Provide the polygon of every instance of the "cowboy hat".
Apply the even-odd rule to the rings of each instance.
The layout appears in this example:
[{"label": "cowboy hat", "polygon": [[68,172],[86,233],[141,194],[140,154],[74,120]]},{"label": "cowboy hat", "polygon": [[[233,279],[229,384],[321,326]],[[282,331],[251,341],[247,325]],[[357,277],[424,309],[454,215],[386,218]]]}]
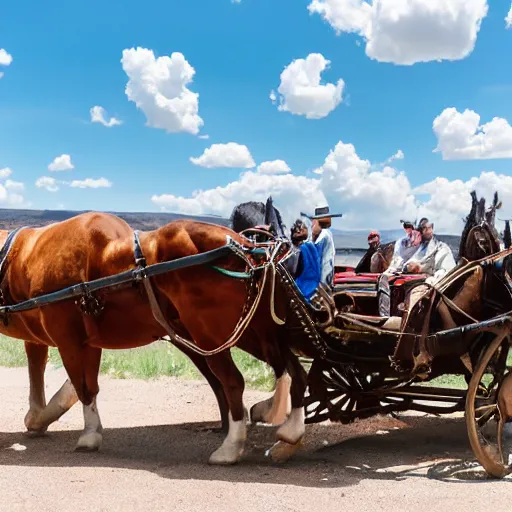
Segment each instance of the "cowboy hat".
[{"label": "cowboy hat", "polygon": [[301,211],[301,215],[307,217],[312,220],[315,219],[341,217],[344,215],[342,214],[333,214],[329,213],[329,206],[325,206],[323,207],[315,208],[315,214],[312,216],[306,214],[302,212]]}]

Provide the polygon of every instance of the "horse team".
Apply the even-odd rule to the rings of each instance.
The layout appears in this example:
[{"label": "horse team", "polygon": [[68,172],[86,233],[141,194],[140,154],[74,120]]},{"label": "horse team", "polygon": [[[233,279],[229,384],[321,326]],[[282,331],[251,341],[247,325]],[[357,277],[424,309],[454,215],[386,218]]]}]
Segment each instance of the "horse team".
[{"label": "horse team", "polygon": [[[83,405],[84,427],[75,449],[83,451],[97,451],[102,443],[102,428],[97,402],[99,390],[98,379],[102,349],[126,349],[148,345],[168,334],[156,317],[144,288],[136,283],[132,286],[97,293],[102,312],[96,315],[83,312],[72,299],[6,316],[0,326],[1,334],[25,341],[30,383],[29,410],[25,417],[25,425],[30,435],[39,436],[79,400]],[[80,283],[124,272],[134,267],[134,231],[124,220],[112,214],[92,212],[47,226],[21,229],[0,259],[0,288],[3,304],[14,304]],[[286,460],[300,447],[305,433],[304,398],[307,382],[307,374],[296,356],[297,352],[314,358],[313,348],[300,336],[294,335],[274,318],[287,319],[291,305],[282,284],[275,274],[261,283],[261,299],[252,319],[238,341],[238,347],[270,365],[275,372],[277,383],[274,398],[255,405],[251,410],[251,419],[279,423],[275,443],[269,452],[275,460]],[[244,314],[248,293],[247,280],[234,278],[206,264],[183,268],[151,278],[156,302],[166,320],[180,336],[191,339],[201,351],[215,351],[228,339]],[[210,464],[232,464],[239,461],[244,451],[248,414],[243,402],[244,379],[227,349],[206,357],[186,347],[178,345],[190,358],[210,384],[218,402],[223,425],[228,432],[222,443],[209,457]],[[154,230],[140,233],[140,248],[148,265],[196,255],[224,246],[228,237],[245,248],[254,246],[245,237],[226,227],[188,220],[179,220]],[[57,347],[69,378],[47,404],[44,390],[44,373],[48,357],[48,347]],[[246,272],[247,262],[233,254],[221,258],[216,265],[233,274]],[[289,397],[291,404],[290,412],[286,411]]]}]

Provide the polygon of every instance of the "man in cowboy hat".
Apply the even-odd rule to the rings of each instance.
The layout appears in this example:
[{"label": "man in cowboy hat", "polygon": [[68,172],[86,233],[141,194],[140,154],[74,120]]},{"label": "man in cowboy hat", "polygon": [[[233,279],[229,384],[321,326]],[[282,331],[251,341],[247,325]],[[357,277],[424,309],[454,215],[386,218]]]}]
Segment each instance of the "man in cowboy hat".
[{"label": "man in cowboy hat", "polygon": [[308,217],[312,220],[311,234],[312,241],[316,246],[321,258],[321,282],[329,286],[332,286],[334,274],[335,254],[335,247],[332,233],[330,229],[333,217],[342,217],[342,214],[331,214],[328,206],[316,208],[314,216]]}]

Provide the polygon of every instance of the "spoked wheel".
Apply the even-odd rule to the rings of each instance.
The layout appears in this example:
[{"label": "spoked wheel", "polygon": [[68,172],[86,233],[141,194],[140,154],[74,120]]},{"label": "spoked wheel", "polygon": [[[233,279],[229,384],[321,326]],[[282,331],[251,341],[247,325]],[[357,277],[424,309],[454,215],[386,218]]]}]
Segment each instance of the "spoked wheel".
[{"label": "spoked wheel", "polygon": [[379,374],[367,374],[361,373],[351,366],[340,366],[336,368],[331,365],[315,361],[310,369],[308,381],[308,388],[305,397],[306,423],[314,423],[328,419],[335,422],[350,423],[356,418],[362,418],[371,416],[377,413],[380,408],[380,403],[377,397],[372,394],[372,390],[377,388],[383,383],[383,377]]},{"label": "spoked wheel", "polygon": [[482,355],[477,363],[467,391],[465,418],[471,447],[479,462],[490,476],[497,478],[502,478],[512,472],[512,437],[512,373],[507,366],[507,357],[510,349],[509,332],[498,334]]}]

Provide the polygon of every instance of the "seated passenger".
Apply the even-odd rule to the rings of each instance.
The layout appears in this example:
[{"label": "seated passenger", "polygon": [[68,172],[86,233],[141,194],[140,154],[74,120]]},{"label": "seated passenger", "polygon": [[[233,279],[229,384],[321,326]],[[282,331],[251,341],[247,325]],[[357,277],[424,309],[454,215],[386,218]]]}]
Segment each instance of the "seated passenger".
[{"label": "seated passenger", "polygon": [[385,272],[387,274],[392,274],[396,272],[401,272],[404,264],[408,261],[417,250],[421,242],[421,235],[419,231],[415,230],[412,223],[405,221],[401,221],[406,235],[397,240],[395,244],[392,260],[388,268]]},{"label": "seated passenger", "polygon": [[428,274],[430,276],[426,279],[426,283],[435,284],[440,280],[451,270],[456,266],[456,263],[451,249],[447,244],[437,239],[434,235],[433,223],[426,218],[422,218],[419,223],[417,229],[421,234],[421,242],[414,254],[405,262],[402,268],[404,272]]},{"label": "seated passenger", "polygon": [[354,270],[355,274],[372,272],[373,273],[377,271],[376,269],[378,266],[379,260],[378,262],[377,252],[380,247],[380,234],[376,231],[371,231],[368,236],[368,249],[359,262]]}]

